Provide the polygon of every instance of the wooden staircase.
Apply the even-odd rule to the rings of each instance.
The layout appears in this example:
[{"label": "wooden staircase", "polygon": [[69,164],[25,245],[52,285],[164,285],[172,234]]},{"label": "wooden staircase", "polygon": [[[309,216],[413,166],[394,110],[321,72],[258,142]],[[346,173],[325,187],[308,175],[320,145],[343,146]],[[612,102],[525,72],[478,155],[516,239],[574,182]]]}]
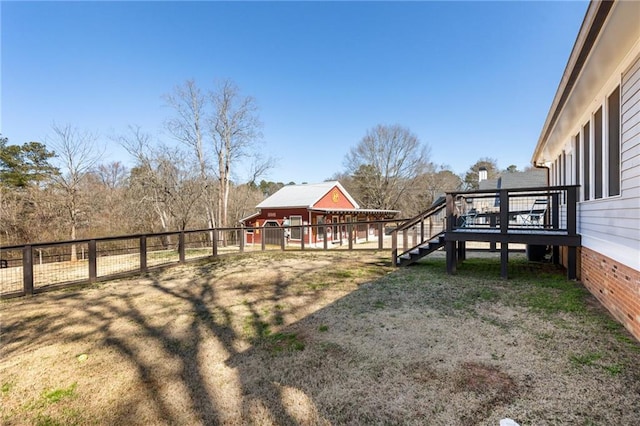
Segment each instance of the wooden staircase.
[{"label": "wooden staircase", "polygon": [[441,248],[445,245],[445,228],[444,223],[446,212],[445,200],[443,199],[435,203],[428,209],[413,218],[406,221],[399,226],[394,231],[396,240],[399,234],[404,234],[403,243],[406,249],[408,231],[412,231],[418,242],[413,247],[409,248],[398,254],[398,250],[394,248],[394,255],[393,257],[395,266],[406,266],[416,262],[426,256]]},{"label": "wooden staircase", "polygon": [[439,249],[445,246],[445,241],[444,230],[428,241],[424,242],[397,256],[396,261],[396,266],[405,266],[414,263],[422,258]]}]

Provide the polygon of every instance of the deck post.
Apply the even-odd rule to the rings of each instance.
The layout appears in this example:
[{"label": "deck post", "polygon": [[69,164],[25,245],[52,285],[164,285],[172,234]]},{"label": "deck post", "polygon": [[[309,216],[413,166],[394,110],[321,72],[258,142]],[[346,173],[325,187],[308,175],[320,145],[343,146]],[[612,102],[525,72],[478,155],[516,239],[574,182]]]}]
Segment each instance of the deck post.
[{"label": "deck post", "polygon": [[508,278],[508,260],[509,254],[508,243],[504,242],[501,242],[501,278],[506,279]]},{"label": "deck post", "polygon": [[508,191],[502,188],[499,193],[500,208],[499,212],[500,222],[500,234],[508,234],[509,217],[509,207],[510,209],[509,202]]},{"label": "deck post", "polygon": [[466,245],[465,241],[458,241],[457,244],[457,258],[458,264],[462,263],[466,258]]},{"label": "deck post", "polygon": [[445,243],[446,255],[446,265],[448,274],[456,274],[457,270],[457,258],[456,241],[448,241]]},{"label": "deck post", "polygon": [[567,233],[571,236],[576,235],[577,231],[577,197],[578,187],[574,186],[567,189]]},{"label": "deck post", "polygon": [[[447,274],[454,274],[457,272],[456,243],[453,239],[445,242],[446,259]],[[455,206],[453,193],[446,193],[446,230],[445,237],[447,234],[451,235],[453,230],[455,218],[454,212]]]},{"label": "deck post", "polygon": [[567,268],[567,280],[577,280],[577,247],[573,246],[568,247]]},{"label": "deck post", "polygon": [[552,200],[551,205],[551,224],[553,230],[558,230],[559,228],[560,207],[559,198],[559,193],[556,192],[551,195]]}]

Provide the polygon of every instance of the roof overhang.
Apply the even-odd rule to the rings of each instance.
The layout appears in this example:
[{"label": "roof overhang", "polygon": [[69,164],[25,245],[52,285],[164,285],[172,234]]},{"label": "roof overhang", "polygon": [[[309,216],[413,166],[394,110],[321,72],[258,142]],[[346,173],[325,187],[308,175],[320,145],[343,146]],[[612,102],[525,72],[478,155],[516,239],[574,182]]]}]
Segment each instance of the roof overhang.
[{"label": "roof overhang", "polygon": [[329,209],[315,208],[309,210],[314,213],[329,214],[334,214],[338,215],[345,214],[366,214],[371,215],[390,216],[394,216],[401,212],[400,211],[394,210],[372,209],[361,209],[363,208],[355,209]]},{"label": "roof overhang", "polygon": [[253,214],[244,218],[240,219],[239,222],[243,224],[248,220],[252,219],[262,214],[260,213],[262,212],[257,212]]},{"label": "roof overhang", "polygon": [[616,74],[620,65],[638,41],[640,30],[637,19],[640,14],[640,2],[632,1],[592,1],[589,5],[575,43],[531,159],[532,164],[540,166],[558,156],[565,144],[571,138],[572,133],[586,111],[591,111],[590,107],[598,93],[612,76]]}]

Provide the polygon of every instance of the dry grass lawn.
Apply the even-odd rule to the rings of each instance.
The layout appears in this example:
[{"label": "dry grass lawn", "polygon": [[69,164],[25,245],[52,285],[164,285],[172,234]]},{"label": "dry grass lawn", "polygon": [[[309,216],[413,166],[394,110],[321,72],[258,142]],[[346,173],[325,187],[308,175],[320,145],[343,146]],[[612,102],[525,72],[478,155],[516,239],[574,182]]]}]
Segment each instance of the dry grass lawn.
[{"label": "dry grass lawn", "polygon": [[579,284],[567,282],[553,266],[512,260],[509,281],[500,280],[498,259],[469,258],[454,277],[446,276],[443,259],[430,259],[411,267],[393,271],[388,252],[300,252],[296,253],[261,253],[225,257],[151,272],[146,276],[1,302],[1,422],[6,425],[107,424],[139,425],[286,424],[370,424],[497,425],[501,418],[511,417],[523,425],[574,424],[640,425],[640,345],[607,316]]}]

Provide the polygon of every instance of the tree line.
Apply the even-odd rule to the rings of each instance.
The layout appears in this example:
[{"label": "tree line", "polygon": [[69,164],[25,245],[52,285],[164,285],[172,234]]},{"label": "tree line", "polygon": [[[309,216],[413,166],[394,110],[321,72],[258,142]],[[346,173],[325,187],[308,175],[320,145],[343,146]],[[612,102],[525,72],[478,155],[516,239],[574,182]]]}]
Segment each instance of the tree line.
[{"label": "tree line", "polygon": [[[0,136],[0,245],[203,228],[236,226],[239,220],[255,212],[255,205],[286,184],[264,180],[268,172],[276,166],[276,160],[261,154],[262,128],[255,99],[242,94],[237,85],[228,79],[204,91],[192,80],[188,80],[163,97],[171,112],[164,124],[165,132],[175,143],[159,140],[139,127],[132,126],[109,141],[123,146],[134,161],[129,169],[121,161],[102,162],[104,148],[98,136],[68,124],[53,124],[45,141],[11,145],[7,137]],[[365,135],[345,156],[343,170],[330,177],[340,181],[363,208],[400,210],[403,217],[409,217],[427,208],[443,192],[473,187],[479,165],[489,169],[491,178],[497,171],[497,162],[492,159],[482,159],[468,170],[466,176],[458,176],[448,167],[430,162],[429,147],[408,129],[399,125],[379,125],[367,131]]]}]

